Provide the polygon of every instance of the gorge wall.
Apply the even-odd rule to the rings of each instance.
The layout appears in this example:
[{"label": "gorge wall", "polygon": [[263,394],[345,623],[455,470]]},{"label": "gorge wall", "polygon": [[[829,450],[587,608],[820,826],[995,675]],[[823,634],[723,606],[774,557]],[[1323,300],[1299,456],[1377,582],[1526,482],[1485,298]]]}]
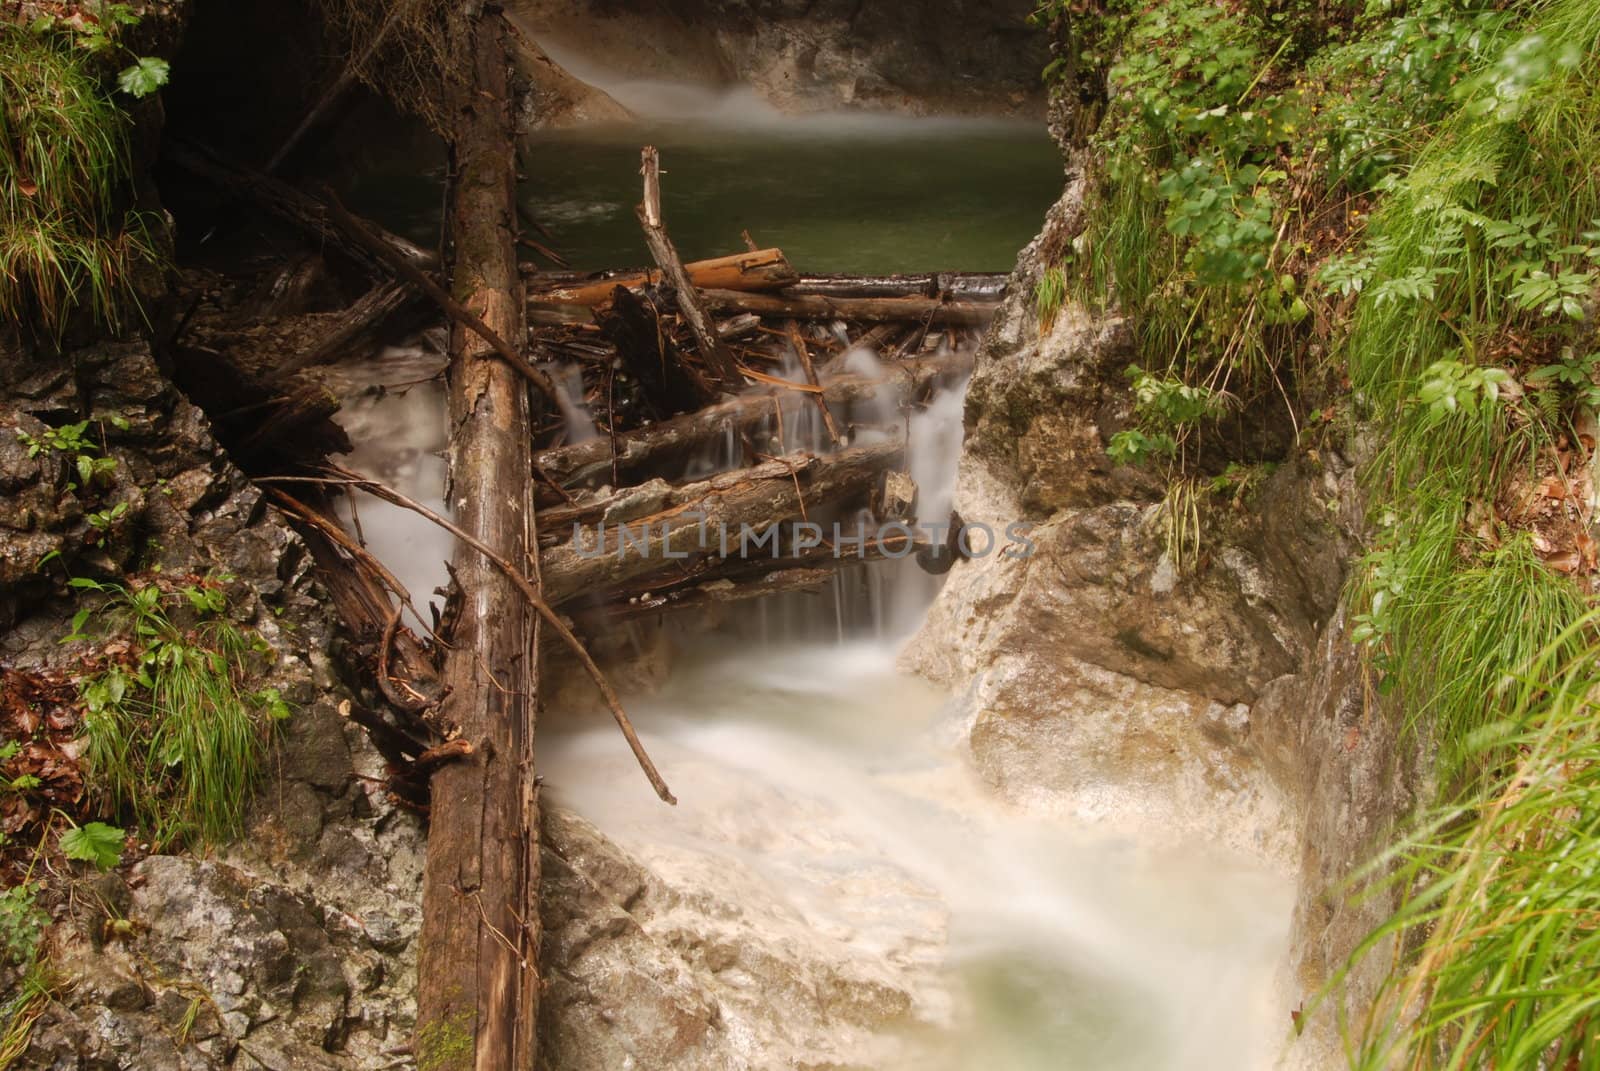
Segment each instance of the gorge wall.
[{"label": "gorge wall", "polygon": [[[1005,304],[979,353],[967,401],[966,434],[954,507],[964,521],[1003,530],[1017,518],[1035,524],[1031,557],[990,556],[956,564],[924,627],[901,656],[903,664],[957,692],[975,764],[987,782],[1020,806],[1079,817],[1100,829],[1133,833],[1144,843],[1207,844],[1242,852],[1295,876],[1298,892],[1279,988],[1286,1068],[1343,1068],[1333,1002],[1317,1004],[1317,995],[1393,905],[1385,895],[1354,903],[1346,883],[1416,804],[1428,768],[1348,638],[1345,579],[1364,545],[1366,500],[1356,479],[1370,448],[1361,433],[1275,438],[1253,425],[1234,434],[1273,470],[1257,490],[1206,518],[1197,564],[1179,568],[1166,541],[1161,482],[1151,470],[1115,465],[1106,452],[1113,435],[1134,423],[1134,400],[1126,370],[1137,356],[1124,320],[1069,305],[1044,329],[1032,300],[1045,269],[1057,262],[1084,225],[1084,151],[1068,144],[1069,105],[1058,100],[1051,119],[1067,161],[1066,192],[1018,263]],[[1370,956],[1343,992],[1350,1011],[1361,1012],[1379,981]]]},{"label": "gorge wall", "polygon": [[743,84],[781,112],[798,113],[851,109],[886,110],[915,115],[1039,115],[1045,98],[1039,74],[1048,59],[1043,35],[1027,24],[1032,0],[645,0],[519,0],[510,6],[519,23],[581,79],[592,68],[609,80],[685,84],[719,89]]}]

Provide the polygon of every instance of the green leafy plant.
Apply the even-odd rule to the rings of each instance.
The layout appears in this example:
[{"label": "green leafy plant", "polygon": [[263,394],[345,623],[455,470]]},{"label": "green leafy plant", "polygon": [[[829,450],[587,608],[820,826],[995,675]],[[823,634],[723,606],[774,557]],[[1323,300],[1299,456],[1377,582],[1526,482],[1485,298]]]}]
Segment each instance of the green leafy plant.
[{"label": "green leafy plant", "polygon": [[52,14],[41,15],[30,24],[29,30],[36,35],[64,35],[77,48],[93,53],[131,58],[133,62],[120,70],[117,76],[118,88],[138,99],[157,90],[169,81],[170,69],[166,61],[158,58],[132,56],[121,44],[121,30],[138,24],[142,18],[130,5],[99,0],[85,5],[83,9],[65,17]]},{"label": "green leafy plant", "polygon": [[[38,787],[40,781],[36,776],[27,774],[7,775],[0,772],[0,789],[16,793],[26,792]],[[2,768],[20,753],[22,744],[13,740],[9,740],[0,745],[0,768]]]},{"label": "green leafy plant", "polygon": [[1512,380],[1508,372],[1498,368],[1469,366],[1456,359],[1444,359],[1433,363],[1423,372],[1416,399],[1426,410],[1430,419],[1440,420],[1460,412],[1471,415],[1498,401],[1502,390]]},{"label": "green leafy plant", "polygon": [[117,82],[118,88],[136,98],[147,96],[166,84],[169,79],[170,72],[168,63],[164,59],[149,57],[141,57],[133,64],[123,69],[118,75]]},{"label": "green leafy plant", "polygon": [[101,532],[109,531],[128,512],[128,504],[125,500],[110,508],[89,513],[85,518],[92,527]]},{"label": "green leafy plant", "polygon": [[52,451],[67,455],[77,479],[69,485],[73,489],[90,489],[103,478],[115,471],[116,463],[114,459],[100,456],[100,448],[86,433],[92,421],[86,420],[56,428],[51,428],[36,437],[20,430],[17,433],[19,441],[26,447],[30,458]]},{"label": "green leafy plant", "polygon": [[0,892],[0,959],[14,966],[25,967],[34,961],[42,934],[50,919],[37,904],[38,886],[36,882],[24,881]]},{"label": "green leafy plant", "polygon": [[80,826],[75,826],[62,835],[59,845],[66,857],[70,859],[90,862],[102,870],[113,868],[120,863],[126,836],[124,830],[99,822],[90,822]]},{"label": "green leafy plant", "polygon": [[71,586],[106,597],[102,606],[80,610],[64,643],[86,640],[92,623],[104,632],[127,635],[135,646],[132,656],[84,679],[79,686],[84,705],[85,758],[90,779],[116,810],[129,812],[157,847],[180,841],[220,841],[238,833],[251,787],[257,779],[270,727],[290,715],[289,707],[275,690],[251,688],[250,681],[270,662],[271,650],[257,637],[238,629],[223,616],[227,604],[219,589],[205,585],[185,585],[174,594],[197,619],[181,627],[168,609],[168,599],[156,583],[127,587],[79,578]]}]

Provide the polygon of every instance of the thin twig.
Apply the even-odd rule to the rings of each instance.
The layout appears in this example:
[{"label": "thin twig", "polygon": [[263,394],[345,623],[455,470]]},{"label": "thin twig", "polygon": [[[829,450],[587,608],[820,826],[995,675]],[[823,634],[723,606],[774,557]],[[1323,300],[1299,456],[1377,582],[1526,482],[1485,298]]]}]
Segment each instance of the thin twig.
[{"label": "thin twig", "polygon": [[666,803],[675,805],[677,801],[660,775],[639,739],[615,692],[583,645],[520,570],[485,544],[443,516],[386,485],[335,466],[329,468],[340,474],[337,478],[315,477],[263,477],[260,482],[277,483],[310,483],[334,486],[350,485],[423,517],[480,553],[517,587],[525,599],[554,630],[563,643],[573,651],[587,673],[596,684],[641,768],[659,797]]},{"label": "thin twig", "polygon": [[[397,598],[397,602],[390,610],[379,645],[376,681],[385,698],[399,710],[412,714],[420,713],[431,705],[430,700],[407,683],[390,676],[390,653],[397,635],[403,612],[408,609],[420,624],[443,646],[447,646],[420,617],[407,590],[379,560],[335,524],[279,489],[268,487],[268,492],[279,505],[306,524],[310,525],[358,561],[372,570]],[[347,485],[345,490],[353,496],[354,488]],[[410,695],[396,690],[397,685]]]}]

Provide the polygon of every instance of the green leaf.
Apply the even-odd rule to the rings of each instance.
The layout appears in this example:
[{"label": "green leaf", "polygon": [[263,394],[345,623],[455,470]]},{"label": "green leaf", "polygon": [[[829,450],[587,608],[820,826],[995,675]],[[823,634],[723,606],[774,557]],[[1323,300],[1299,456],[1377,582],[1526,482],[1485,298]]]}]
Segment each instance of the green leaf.
[{"label": "green leaf", "polygon": [[279,690],[275,688],[265,688],[255,696],[265,709],[269,717],[275,721],[283,721],[289,719],[293,714],[288,704],[283,698]]},{"label": "green leaf", "polygon": [[167,83],[169,79],[169,64],[164,60],[153,57],[140,57],[137,62],[121,71],[117,78],[118,88],[136,98],[141,98],[155,91]]},{"label": "green leaf", "polygon": [[122,829],[99,822],[90,822],[81,827],[72,829],[61,837],[61,847],[65,855],[70,859],[92,862],[100,869],[108,869],[119,864],[126,835]]}]

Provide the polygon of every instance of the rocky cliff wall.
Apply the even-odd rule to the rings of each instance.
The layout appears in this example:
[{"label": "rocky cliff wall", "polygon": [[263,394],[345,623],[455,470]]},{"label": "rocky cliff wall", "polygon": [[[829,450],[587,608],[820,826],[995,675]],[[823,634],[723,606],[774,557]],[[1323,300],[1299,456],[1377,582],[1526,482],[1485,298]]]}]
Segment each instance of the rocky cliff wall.
[{"label": "rocky cliff wall", "polygon": [[[1274,436],[1245,431],[1255,457],[1276,467],[1254,495],[1207,518],[1197,567],[1179,569],[1168,550],[1160,502],[1164,488],[1151,471],[1114,465],[1105,451],[1114,433],[1130,425],[1134,405],[1125,370],[1136,357],[1122,319],[1068,306],[1044,331],[1031,301],[1038,283],[1083,226],[1080,151],[1069,149],[1066,192],[1019,261],[1005,305],[979,354],[970,388],[955,508],[967,523],[1032,522],[1035,553],[1024,559],[998,555],[956,564],[924,627],[902,655],[905,666],[947,685],[961,696],[973,760],[990,785],[1014,800],[1154,842],[1201,843],[1249,854],[1295,876],[1298,892],[1281,985],[1286,1067],[1342,1068],[1331,1006],[1324,1005],[1294,1045],[1292,1024],[1387,909],[1382,896],[1355,905],[1343,886],[1414,804],[1427,763],[1401,740],[1396,715],[1378,698],[1369,671],[1349,641],[1344,596],[1348,567],[1363,549],[1365,501],[1356,478],[1366,452],[1360,435],[1268,447]],[[1358,975],[1347,994],[1355,1011],[1378,979]]]},{"label": "rocky cliff wall", "polygon": [[767,102],[785,112],[811,112],[861,108],[921,115],[1039,115],[1044,110],[1040,73],[1048,59],[1044,35],[1026,24],[1032,0],[708,0],[518,0],[512,7],[519,21],[577,74],[594,67],[612,79],[676,82],[708,87],[749,85]]}]

